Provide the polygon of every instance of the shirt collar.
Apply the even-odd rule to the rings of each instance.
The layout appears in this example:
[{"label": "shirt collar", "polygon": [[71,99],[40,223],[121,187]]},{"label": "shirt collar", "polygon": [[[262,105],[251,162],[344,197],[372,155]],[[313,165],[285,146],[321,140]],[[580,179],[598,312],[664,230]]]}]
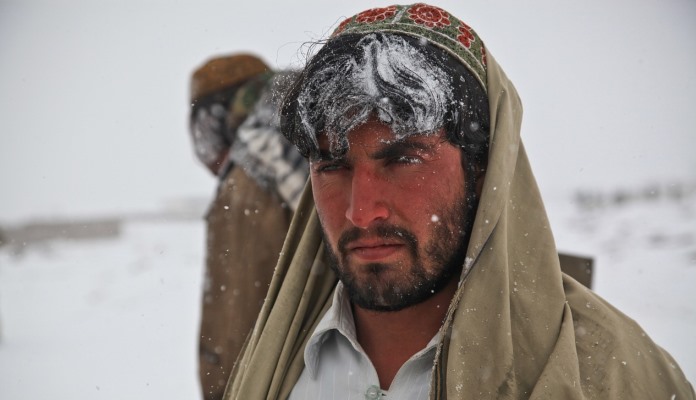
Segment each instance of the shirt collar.
[{"label": "shirt collar", "polygon": [[[364,353],[357,340],[357,337],[352,309],[347,293],[343,284],[339,280],[333,297],[332,304],[320,321],[310,338],[306,346],[304,353],[305,366],[313,379],[317,376],[318,361],[322,345],[328,338],[328,334],[332,331],[337,331],[341,334],[349,341],[356,351]],[[430,341],[425,348],[414,355],[411,359],[423,357],[434,352],[440,339],[439,331]]]},{"label": "shirt collar", "polygon": [[320,350],[322,345],[326,340],[330,331],[336,330],[348,339],[356,350],[360,349],[357,338],[351,305],[342,282],[338,281],[333,297],[332,304],[320,321],[310,338],[306,346],[304,353],[305,364],[313,378],[316,377],[316,373]]}]

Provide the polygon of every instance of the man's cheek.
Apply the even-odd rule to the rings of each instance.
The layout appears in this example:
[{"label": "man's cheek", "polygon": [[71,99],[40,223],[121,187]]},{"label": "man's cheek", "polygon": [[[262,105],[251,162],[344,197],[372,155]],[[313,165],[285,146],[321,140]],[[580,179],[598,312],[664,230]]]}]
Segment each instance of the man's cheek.
[{"label": "man's cheek", "polygon": [[325,210],[317,208],[317,212],[322,230],[323,240],[329,244],[334,251],[337,251],[337,246],[338,238],[340,234],[337,230],[336,223],[332,223],[332,219],[326,216],[324,212]]}]

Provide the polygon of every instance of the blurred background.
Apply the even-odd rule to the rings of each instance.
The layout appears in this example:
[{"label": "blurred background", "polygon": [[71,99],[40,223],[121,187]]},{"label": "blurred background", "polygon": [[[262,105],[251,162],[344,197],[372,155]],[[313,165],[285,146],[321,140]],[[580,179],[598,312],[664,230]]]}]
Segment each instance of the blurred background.
[{"label": "blurred background", "polygon": [[[39,396],[80,399],[198,398],[195,355],[204,237],[202,217],[217,183],[194,157],[188,132],[188,87],[191,72],[211,56],[238,51],[253,52],[277,69],[302,66],[311,43],[326,36],[341,20],[361,10],[392,3],[320,1],[214,1],[0,0],[0,399],[27,399]],[[696,378],[696,352],[692,343],[696,327],[696,179],[696,41],[696,3],[692,0],[593,1],[575,4],[541,0],[527,1],[432,1],[474,27],[519,91],[525,110],[523,137],[561,250],[596,258],[595,290],[640,323],[652,338],[671,352],[693,383]]]}]

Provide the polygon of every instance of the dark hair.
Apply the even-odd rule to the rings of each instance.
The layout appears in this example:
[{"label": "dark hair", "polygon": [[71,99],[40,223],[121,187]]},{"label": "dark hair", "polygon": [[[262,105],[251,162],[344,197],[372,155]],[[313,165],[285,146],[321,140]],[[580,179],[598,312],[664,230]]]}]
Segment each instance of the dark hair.
[{"label": "dark hair", "polygon": [[303,156],[310,158],[318,156],[317,136],[322,133],[329,137],[330,151],[338,156],[348,150],[347,133],[373,114],[390,126],[397,136],[431,133],[441,128],[445,129],[447,140],[463,150],[467,170],[487,163],[490,118],[487,95],[477,80],[459,59],[426,40],[404,34],[388,33],[345,34],[329,40],[310,60],[286,96],[281,111],[281,131],[298,149]]}]

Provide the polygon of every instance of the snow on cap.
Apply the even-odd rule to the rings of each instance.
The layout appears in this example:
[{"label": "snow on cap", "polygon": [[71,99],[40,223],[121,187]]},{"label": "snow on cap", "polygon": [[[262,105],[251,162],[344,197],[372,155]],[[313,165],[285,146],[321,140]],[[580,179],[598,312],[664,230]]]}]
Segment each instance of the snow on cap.
[{"label": "snow on cap", "polygon": [[344,20],[332,34],[331,39],[347,33],[395,32],[423,38],[447,51],[460,60],[472,73],[477,78],[485,93],[487,89],[486,82],[486,51],[483,42],[472,28],[445,10],[440,8],[422,3],[408,5],[394,5],[386,7],[374,8],[364,11]]}]

